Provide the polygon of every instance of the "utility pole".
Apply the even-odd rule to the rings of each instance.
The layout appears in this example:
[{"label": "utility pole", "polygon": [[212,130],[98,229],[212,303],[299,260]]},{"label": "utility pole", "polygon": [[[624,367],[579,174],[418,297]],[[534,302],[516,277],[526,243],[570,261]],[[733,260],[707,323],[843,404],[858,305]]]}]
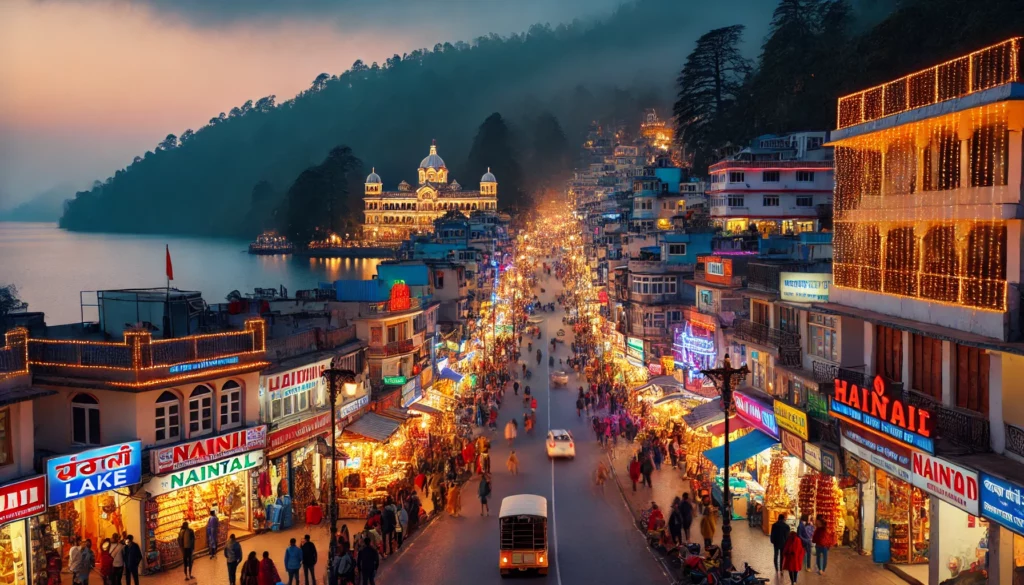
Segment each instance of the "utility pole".
[{"label": "utility pole", "polygon": [[329,508],[330,540],[328,546],[328,568],[332,567],[336,552],[338,521],[338,510],[336,492],[338,451],[337,450],[337,412],[338,382],[343,383],[345,396],[354,396],[357,390],[356,373],[349,370],[330,368],[325,370],[322,375],[328,381],[329,397],[329,403],[331,410],[331,480],[329,488]]}]

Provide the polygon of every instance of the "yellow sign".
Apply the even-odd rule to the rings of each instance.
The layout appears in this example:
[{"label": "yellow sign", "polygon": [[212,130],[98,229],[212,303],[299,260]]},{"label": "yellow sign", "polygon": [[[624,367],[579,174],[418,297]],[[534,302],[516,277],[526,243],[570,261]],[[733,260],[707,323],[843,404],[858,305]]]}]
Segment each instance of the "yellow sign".
[{"label": "yellow sign", "polygon": [[787,404],[777,399],[774,402],[774,407],[776,419],[778,426],[789,431],[805,440],[809,440],[808,429],[808,419],[806,413]]},{"label": "yellow sign", "polygon": [[662,366],[664,370],[665,375],[672,375],[675,370],[675,364],[674,360],[672,356],[662,356],[660,361]]}]

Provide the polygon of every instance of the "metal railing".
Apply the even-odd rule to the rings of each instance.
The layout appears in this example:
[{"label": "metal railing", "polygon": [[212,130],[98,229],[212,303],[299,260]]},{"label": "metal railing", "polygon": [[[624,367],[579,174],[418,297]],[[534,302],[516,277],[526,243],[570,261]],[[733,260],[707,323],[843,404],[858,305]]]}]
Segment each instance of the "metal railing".
[{"label": "metal railing", "polygon": [[413,351],[415,348],[414,340],[411,338],[409,339],[391,342],[381,346],[370,346],[368,349],[368,355],[375,357],[387,356],[403,354]]},{"label": "metal railing", "polygon": [[834,364],[815,360],[812,364],[812,369],[815,382],[819,385],[819,392],[825,392],[827,388],[827,393],[830,394],[835,380],[838,374],[839,367]]},{"label": "metal railing", "polygon": [[206,336],[195,336],[186,338],[152,341],[152,366],[169,366],[174,364],[201,360],[253,351],[253,341],[251,332],[245,331]]},{"label": "metal railing", "polygon": [[990,423],[985,416],[977,412],[961,408],[947,406],[930,396],[913,390],[905,390],[904,394],[907,398],[908,402],[916,407],[926,408],[934,413],[936,417],[935,426],[936,439],[942,439],[977,452],[991,452],[991,428]]},{"label": "metal railing", "polygon": [[766,325],[745,319],[736,319],[733,323],[733,336],[750,342],[780,350],[784,348],[800,350],[800,338],[799,334],[772,328]]},{"label": "metal railing", "polygon": [[840,129],[921,107],[968,95],[1007,83],[1022,81],[1021,62],[1021,37],[1017,37],[892,81],[839,98],[837,112],[837,125]]},{"label": "metal railing", "polygon": [[716,163],[709,167],[709,172],[732,169],[794,169],[825,170],[834,168],[834,160],[816,161],[799,161],[795,160],[785,161],[756,161],[730,160]]},{"label": "metal railing", "polygon": [[831,418],[825,420],[813,416],[808,417],[809,427],[809,435],[811,441],[820,441],[829,442],[838,445],[841,437],[839,426],[837,420]]}]

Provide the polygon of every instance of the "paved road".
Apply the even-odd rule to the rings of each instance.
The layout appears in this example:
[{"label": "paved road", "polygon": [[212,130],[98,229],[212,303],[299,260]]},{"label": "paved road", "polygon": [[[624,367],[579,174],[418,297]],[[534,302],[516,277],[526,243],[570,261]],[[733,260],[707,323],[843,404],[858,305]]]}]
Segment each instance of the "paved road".
[{"label": "paved road", "polygon": [[[616,486],[610,481],[602,492],[592,480],[599,458],[604,457],[585,419],[577,418],[575,407],[576,388],[583,383],[571,374],[568,388],[550,389],[548,361],[549,341],[562,326],[563,311],[540,314],[547,319],[541,326],[544,356],[540,366],[523,350],[534,373],[530,384],[538,401],[537,426],[533,436],[527,436],[521,427],[515,448],[520,461],[520,475],[511,476],[504,465],[510,451],[503,437],[504,424],[513,416],[522,420],[523,406],[509,390],[492,441],[493,490],[490,517],[479,517],[478,481],[469,481],[463,492],[463,518],[444,517],[430,524],[423,533],[378,575],[378,582],[430,584],[471,583],[480,585],[503,582],[498,571],[498,511],[503,497],[523,493],[539,494],[549,499],[549,546],[553,556],[548,577],[529,577],[531,582],[564,585],[590,585],[594,583],[627,583],[660,585],[669,581],[643,542]],[[576,438],[576,460],[548,462],[543,441],[549,428],[568,428]],[[552,302],[562,287],[556,279],[541,277],[542,302]],[[569,357],[572,333],[567,327],[565,341],[555,352],[556,359]]]}]

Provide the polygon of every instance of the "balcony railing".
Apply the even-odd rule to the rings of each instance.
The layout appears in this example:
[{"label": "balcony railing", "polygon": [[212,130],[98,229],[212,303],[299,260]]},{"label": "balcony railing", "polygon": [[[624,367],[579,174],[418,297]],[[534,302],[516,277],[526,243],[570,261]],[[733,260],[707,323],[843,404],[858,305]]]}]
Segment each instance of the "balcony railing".
[{"label": "balcony railing", "polygon": [[315,351],[322,351],[337,348],[356,339],[355,325],[332,329],[315,328],[267,340],[267,356],[276,359],[283,359]]},{"label": "balcony railing", "polygon": [[[709,167],[709,172],[733,169],[778,169],[782,170],[789,169],[802,169],[825,170],[834,168],[834,160],[816,161],[757,161],[729,160],[719,162]],[[727,185],[727,183],[714,185]]]},{"label": "balcony railing", "polygon": [[628,269],[630,272],[649,273],[664,273],[668,272],[675,273],[682,273],[693,272],[695,268],[695,264],[682,264],[670,263],[660,260],[628,260]]},{"label": "balcony railing", "polygon": [[825,420],[813,416],[808,417],[809,427],[809,435],[811,441],[821,441],[828,442],[839,445],[841,441],[840,429],[837,420],[831,418]]},{"label": "balcony railing", "polygon": [[6,377],[28,373],[28,364],[26,360],[26,345],[28,342],[28,331],[23,328],[17,328],[6,333],[6,344],[0,348],[0,380]]},{"label": "balcony railing", "polygon": [[861,387],[871,387],[871,380],[865,373],[856,369],[840,367],[836,369],[835,379],[843,380]]},{"label": "balcony railing", "polygon": [[368,355],[372,357],[383,357],[408,353],[416,348],[412,338],[404,340],[391,342],[381,346],[370,346],[368,349]]},{"label": "balcony railing", "polygon": [[956,407],[946,406],[932,397],[913,390],[908,390],[904,392],[909,403],[917,407],[923,407],[936,414],[935,429],[936,439],[948,441],[976,452],[986,452],[991,451],[991,432],[990,423],[985,416],[980,413]]},{"label": "balcony railing", "polygon": [[1017,37],[958,58],[906,76],[899,79],[840,98],[838,104],[837,125],[840,129],[925,106],[964,96],[1004,84],[1022,81],[1021,58],[1021,38]]},{"label": "balcony railing", "polygon": [[838,374],[839,367],[834,364],[815,360],[812,365],[814,378],[815,382],[819,385],[819,392],[825,393],[831,395],[834,386],[834,382]]},{"label": "balcony railing", "polygon": [[[798,357],[800,348],[800,338],[799,334],[772,328],[766,325],[745,319],[736,319],[733,323],[733,336],[744,340],[774,349],[782,355],[784,350],[796,350]],[[786,351],[790,355],[793,351]]]}]

